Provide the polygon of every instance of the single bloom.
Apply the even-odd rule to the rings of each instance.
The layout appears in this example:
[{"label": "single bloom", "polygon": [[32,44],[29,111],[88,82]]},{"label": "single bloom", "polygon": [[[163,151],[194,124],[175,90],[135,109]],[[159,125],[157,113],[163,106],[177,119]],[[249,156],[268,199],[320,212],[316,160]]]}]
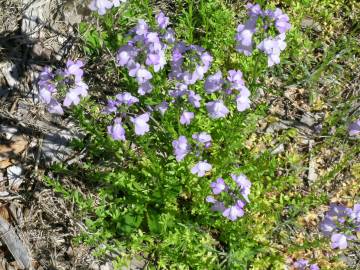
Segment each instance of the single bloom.
[{"label": "single bloom", "polygon": [[149,121],[150,115],[149,113],[145,113],[141,115],[134,118],[132,116],[130,119],[133,124],[134,124],[135,128],[135,134],[138,135],[143,135],[149,131],[149,125],[146,123]]},{"label": "single bloom", "polygon": [[152,78],[152,74],[146,69],[144,67],[140,67],[136,72],[136,78],[139,84],[143,84],[144,83]]},{"label": "single bloom", "polygon": [[206,103],[206,107],[211,118],[216,119],[226,117],[229,112],[228,108],[225,106],[222,100],[216,100],[218,101],[214,101]]},{"label": "single bloom", "polygon": [[83,76],[83,72],[82,68],[84,65],[84,63],[80,60],[78,60],[75,62],[71,60],[68,60],[66,64],[65,75],[67,76],[72,75],[75,77],[75,81],[77,82],[81,80]]},{"label": "single bloom", "polygon": [[62,109],[61,105],[56,99],[52,98],[50,101],[50,102],[47,107],[49,112],[55,114],[63,115],[64,113],[63,109]]},{"label": "single bloom", "polygon": [[309,270],[320,270],[319,266],[316,264],[311,264]]},{"label": "single bloom", "polygon": [[125,141],[125,131],[122,125],[121,124],[121,120],[120,118],[116,118],[114,121],[114,123],[112,126],[108,126],[107,129],[109,135],[115,140],[120,140]]},{"label": "single bloom", "polygon": [[201,99],[200,95],[196,94],[195,92],[190,90],[189,92],[188,90],[188,100],[190,104],[196,108],[199,108],[200,107],[200,103]]},{"label": "single bloom", "polygon": [[219,71],[214,74],[209,76],[208,76],[205,82],[204,86],[207,93],[212,93],[221,90],[224,80],[222,79],[222,75],[221,71]]},{"label": "single bloom", "polygon": [[238,200],[235,205],[231,206],[228,208],[224,210],[223,215],[225,217],[232,221],[234,221],[240,217],[242,217],[244,214],[243,206],[244,208],[245,204],[240,200]]},{"label": "single bloom", "polygon": [[354,122],[349,125],[349,135],[352,136],[360,135],[360,119],[358,119],[358,120]]},{"label": "single bloom", "polygon": [[169,18],[165,16],[166,15],[162,12],[158,13],[160,14],[157,14],[155,18],[158,25],[161,29],[165,29],[168,26],[169,22]]},{"label": "single bloom", "polygon": [[138,23],[135,28],[135,31],[137,35],[143,35],[147,34],[148,30],[148,26],[146,22],[144,20],[140,19],[139,21],[138,19]]},{"label": "single bloom", "polygon": [[340,233],[334,233],[331,237],[331,247],[334,249],[338,248],[341,249],[346,249],[347,247],[347,239],[345,235]]},{"label": "single bloom", "polygon": [[138,90],[139,95],[141,95],[141,96],[152,92],[153,87],[151,83],[148,81],[145,82],[139,85]]},{"label": "single bloom", "polygon": [[191,173],[197,175],[198,177],[202,177],[208,172],[212,169],[212,165],[208,163],[206,162],[208,161],[200,161],[191,169]]},{"label": "single bloom", "polygon": [[231,174],[232,179],[236,182],[237,186],[240,187],[240,191],[243,196],[248,203],[249,201],[248,196],[250,193],[250,189],[252,184],[251,183],[248,179],[244,174],[237,175],[235,174]]},{"label": "single bloom", "polygon": [[320,224],[320,228],[321,232],[325,235],[330,236],[331,233],[336,229],[336,225],[333,221],[333,220],[328,217],[325,217],[323,221]]},{"label": "single bloom", "polygon": [[236,97],[237,110],[240,112],[242,112],[250,108],[250,102],[249,98],[245,96],[240,95]]},{"label": "single bloom", "polygon": [[212,189],[213,194],[218,195],[216,194],[220,194],[223,191],[225,191],[227,187],[225,183],[223,178],[218,178],[216,181],[211,183],[210,186]]},{"label": "single bloom", "polygon": [[135,57],[137,56],[138,52],[136,48],[134,46],[130,45],[124,45],[118,49],[116,56],[116,64],[123,67],[126,66],[130,63],[135,61]]},{"label": "single bloom", "polygon": [[104,15],[106,12],[106,10],[112,8],[113,4],[111,1],[105,0],[92,0],[92,2],[88,5],[89,9],[93,11],[97,11],[99,15]]},{"label": "single bloom", "polygon": [[158,107],[156,107],[158,111],[159,111],[161,115],[164,115],[167,110],[169,106],[168,102],[165,101],[161,102],[161,103],[156,106]]},{"label": "single bloom", "polygon": [[209,133],[203,132],[199,132],[201,133],[196,133],[192,135],[192,138],[205,146],[205,148],[207,148],[211,146],[211,142],[212,140],[211,135],[207,134]]},{"label": "single bloom", "polygon": [[116,100],[117,100],[119,104],[121,104],[129,106],[135,103],[139,102],[139,99],[133,96],[129,93],[128,92],[124,92],[116,95]]},{"label": "single bloom", "polygon": [[301,270],[305,270],[309,263],[309,261],[305,259],[300,259],[296,261],[293,266],[297,269]]},{"label": "single bloom", "polygon": [[178,162],[184,159],[187,154],[189,153],[190,149],[187,139],[185,136],[180,136],[178,139],[173,141],[172,144],[174,151],[174,153]]},{"label": "single bloom", "polygon": [[184,125],[188,125],[192,122],[190,121],[194,118],[194,114],[193,112],[189,112],[185,111],[181,114],[180,119],[180,123]]}]

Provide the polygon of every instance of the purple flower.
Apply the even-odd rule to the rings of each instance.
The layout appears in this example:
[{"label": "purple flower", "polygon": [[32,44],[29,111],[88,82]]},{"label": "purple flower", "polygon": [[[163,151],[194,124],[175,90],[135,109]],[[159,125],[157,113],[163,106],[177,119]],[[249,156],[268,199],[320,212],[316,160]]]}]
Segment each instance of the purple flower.
[{"label": "purple flower", "polygon": [[156,21],[158,25],[161,28],[159,29],[164,29],[168,26],[169,22],[169,18],[165,16],[166,15],[162,12],[161,12],[157,15],[156,16]]},{"label": "purple flower", "polygon": [[342,249],[346,249],[347,247],[347,239],[345,235],[340,233],[334,233],[331,237],[331,246],[334,250],[336,248]]},{"label": "purple flower", "polygon": [[243,86],[244,88],[244,82],[242,76],[243,78],[242,72],[238,70],[229,70],[227,79],[230,84],[230,89],[234,89],[238,90],[242,89]]},{"label": "purple flower", "polygon": [[223,213],[226,209],[224,203],[222,202],[220,202],[215,199],[211,196],[208,196],[206,199],[206,201],[213,204],[211,208],[212,211],[215,211]]},{"label": "purple flower", "polygon": [[128,65],[129,62],[134,62],[135,60],[136,55],[137,57],[138,52],[136,48],[130,45],[124,45],[118,49],[116,56],[116,64],[123,67],[127,65]]},{"label": "purple flower", "polygon": [[46,89],[44,88],[43,88],[39,90],[39,96],[42,102],[46,103],[44,104],[49,104],[51,100],[52,96],[52,93]]},{"label": "purple flower", "polygon": [[243,216],[244,214],[243,206],[244,208],[245,204],[240,200],[238,200],[235,205],[231,206],[228,208],[224,210],[223,215],[225,217],[232,221],[234,221],[238,218]]},{"label": "purple flower", "polygon": [[149,131],[149,126],[147,123],[149,120],[150,115],[149,113],[145,113],[135,118],[131,117],[130,119],[133,123],[135,127],[135,134],[138,135],[143,135]]},{"label": "purple flower", "polygon": [[139,67],[141,68],[137,69],[136,74],[135,73],[136,77],[136,78],[139,84],[143,84],[144,83],[152,78],[152,74],[147,70],[143,67]]},{"label": "purple flower", "polygon": [[240,95],[236,97],[237,110],[240,112],[242,112],[250,108],[250,102],[249,98],[245,96]]},{"label": "purple flower", "polygon": [[180,119],[180,123],[184,125],[188,125],[190,124],[192,119],[194,118],[194,113],[192,112],[188,112],[186,111],[182,113]]},{"label": "purple flower", "polygon": [[206,92],[210,94],[217,91],[221,90],[224,81],[222,78],[222,74],[220,70],[213,75],[208,76],[205,82],[205,85],[204,85]]},{"label": "purple flower", "polygon": [[360,204],[355,204],[352,211],[351,212],[349,216],[352,219],[358,222],[360,222]]},{"label": "purple flower", "polygon": [[52,113],[62,115],[64,114],[64,112],[61,106],[61,105],[56,99],[52,98],[50,101],[50,102],[47,107],[49,112]]},{"label": "purple flower", "polygon": [[351,136],[355,136],[360,134],[360,119],[357,120],[351,124],[349,126],[349,135]]},{"label": "purple flower", "polygon": [[177,139],[179,140],[174,140],[172,143],[173,149],[174,147],[174,153],[178,162],[184,159],[185,157],[189,152],[190,151],[190,147],[187,140],[185,136],[181,136]]},{"label": "purple flower", "polygon": [[250,189],[252,184],[251,183],[248,179],[244,174],[237,175],[233,174],[231,174],[232,179],[235,181],[238,186],[239,187],[241,188],[240,191],[246,201],[249,202],[248,196],[250,193]]},{"label": "purple flower", "polygon": [[212,139],[210,135],[205,132],[200,132],[202,133],[196,133],[192,135],[192,138],[200,143],[204,144],[205,148],[206,148],[210,147]]},{"label": "purple flower", "polygon": [[102,113],[107,114],[109,114],[117,111],[117,107],[119,104],[118,102],[110,99],[107,100],[107,105],[103,111],[102,112]]},{"label": "purple flower", "polygon": [[279,32],[280,34],[284,33],[290,29],[291,28],[291,24],[289,23],[289,19],[288,15],[284,14],[281,9],[277,8],[276,9],[273,14],[273,18],[275,19],[275,26]]},{"label": "purple flower", "polygon": [[86,83],[80,81],[76,83],[75,87],[70,89],[66,95],[63,104],[66,107],[68,107],[72,105],[78,105],[80,101],[80,97],[86,97],[88,94],[87,90],[88,88],[87,84],[84,84]]},{"label": "purple flower", "polygon": [[285,35],[286,34],[281,34],[275,37],[276,38],[270,37],[265,39],[258,45],[258,49],[264,52],[268,57],[268,66],[270,67],[276,64],[280,64],[280,53],[286,48]]},{"label": "purple flower", "polygon": [[157,110],[162,114],[160,115],[164,115],[167,110],[169,106],[168,102],[164,101],[162,102],[159,104],[158,104],[156,108],[157,108]]},{"label": "purple flower", "polygon": [[140,19],[139,21],[138,19],[138,23],[135,28],[135,31],[137,35],[143,35],[147,34],[148,30],[148,26],[146,22],[144,20]]},{"label": "purple flower", "polygon": [[197,175],[199,177],[203,177],[206,173],[212,169],[212,165],[208,163],[205,161],[200,161],[191,169],[191,173]]},{"label": "purple flower", "polygon": [[223,178],[219,178],[215,181],[217,182],[212,182],[210,185],[210,186],[212,189],[213,194],[218,195],[216,194],[220,194],[223,191],[225,191],[227,187],[225,183]]},{"label": "purple flower", "polygon": [[139,86],[138,91],[139,95],[141,95],[141,96],[151,92],[153,88],[152,84],[148,81],[145,82]]},{"label": "purple flower", "polygon": [[238,25],[236,38],[237,42],[236,49],[238,52],[242,53],[247,56],[251,55],[253,48],[253,35],[255,34],[256,30],[256,24],[258,16],[251,16],[249,20],[244,24],[246,25],[240,24]]},{"label": "purple flower", "polygon": [[89,9],[93,11],[97,11],[99,15],[104,15],[106,13],[106,9],[108,9],[112,8],[113,4],[113,3],[107,0],[92,0],[92,2],[88,5]]},{"label": "purple flower", "polygon": [[254,4],[248,3],[246,6],[246,7],[248,11],[249,16],[262,16],[263,14],[263,12],[259,4]]},{"label": "purple flower", "polygon": [[306,266],[307,267],[309,263],[309,261],[305,259],[300,259],[296,261],[293,266],[297,269],[301,270],[305,270]]},{"label": "purple flower", "polygon": [[316,264],[311,264],[309,269],[312,270],[320,270],[319,266]]},{"label": "purple flower", "polygon": [[165,66],[166,62],[165,53],[163,50],[159,50],[159,51],[153,53],[149,53],[146,60],[146,65],[153,65],[155,73],[156,72],[157,72],[163,68]]},{"label": "purple flower", "polygon": [[201,98],[200,95],[197,94],[193,91],[189,91],[188,94],[188,100],[190,104],[196,108],[199,108],[200,106],[200,102]]},{"label": "purple flower", "polygon": [[125,131],[121,124],[121,120],[120,118],[116,118],[114,121],[114,123],[112,126],[108,126],[107,129],[108,133],[113,139],[114,140],[120,140],[125,141]]},{"label": "purple flower", "polygon": [[333,217],[342,218],[346,216],[347,215],[346,210],[347,210],[345,206],[339,204],[331,203],[330,206],[330,208],[326,215],[329,217]]},{"label": "purple flower", "polygon": [[163,40],[169,44],[171,44],[175,43],[175,33],[173,29],[169,28],[168,28],[162,38],[163,38]]},{"label": "purple flower", "polygon": [[139,99],[133,96],[129,93],[128,92],[124,92],[116,95],[116,100],[121,104],[123,104],[127,106],[130,106],[135,103],[139,102]]},{"label": "purple flower", "polygon": [[209,113],[211,118],[216,119],[226,117],[226,115],[230,112],[224,104],[222,100],[218,100],[216,101],[206,103],[206,107]]},{"label": "purple flower", "polygon": [[331,233],[336,229],[336,225],[329,217],[325,217],[323,221],[320,224],[320,229],[323,233],[325,235],[330,236]]},{"label": "purple flower", "polygon": [[78,60],[75,62],[71,60],[68,60],[66,64],[65,75],[68,76],[72,75],[75,77],[75,81],[77,82],[81,81],[81,80],[83,76],[83,72],[82,68],[84,65],[84,63],[80,60]]}]

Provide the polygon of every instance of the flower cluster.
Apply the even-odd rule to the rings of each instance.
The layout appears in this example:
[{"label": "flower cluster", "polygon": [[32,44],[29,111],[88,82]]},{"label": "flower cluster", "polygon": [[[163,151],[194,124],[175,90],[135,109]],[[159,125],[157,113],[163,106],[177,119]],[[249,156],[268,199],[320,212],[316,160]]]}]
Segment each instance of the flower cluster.
[{"label": "flower cluster", "polygon": [[[165,51],[167,47],[162,41],[162,38],[158,32],[151,31],[147,23],[143,20],[139,20],[135,28],[130,31],[129,35],[132,37],[127,44],[119,48],[116,57],[116,62],[118,66],[127,67],[129,76],[134,77],[139,85],[138,92],[141,96],[151,92],[153,88],[150,82],[153,76],[151,72],[146,67],[152,67],[154,72],[158,72],[163,69],[166,63]],[[167,24],[166,16],[158,17],[159,28],[164,28]]]},{"label": "flower cluster", "polygon": [[173,49],[171,67],[171,73],[169,74],[169,78],[182,82],[186,85],[190,85],[195,84],[198,80],[202,80],[205,74],[209,69],[213,60],[212,56],[201,47],[196,45],[191,45],[187,46],[182,42],[178,42]]},{"label": "flower cluster", "polygon": [[[82,80],[83,76],[83,72],[82,68],[84,64],[81,60],[73,61],[68,59],[65,69],[58,69],[54,71],[46,66],[40,74],[38,83],[39,91],[39,96],[42,102],[46,103],[48,112],[61,115],[65,112],[61,106],[68,107],[72,105],[78,105],[82,97],[86,97],[88,94],[88,85]],[[63,95],[65,95],[62,105],[57,99]]]},{"label": "flower cluster", "polygon": [[89,7],[89,9],[93,11],[97,11],[99,15],[103,15],[105,14],[107,9],[111,9],[112,7],[116,7],[120,6],[121,2],[126,2],[126,0],[92,0],[88,7]]},{"label": "flower cluster", "polygon": [[[173,150],[175,157],[178,162],[182,161],[191,151],[192,147],[188,140],[185,136],[178,136],[180,137],[172,142]],[[196,133],[192,135],[192,137],[195,143],[195,150],[198,156],[202,153],[200,152],[210,147],[212,139],[210,135],[205,132],[199,132],[201,133]],[[206,161],[200,161],[191,168],[191,173],[201,177],[205,176],[207,172],[211,171],[212,165]]]},{"label": "flower cluster", "polygon": [[129,120],[134,126],[135,134],[141,136],[148,132],[150,129],[148,122],[150,118],[150,113],[146,112],[140,115],[135,116],[137,117],[130,116],[129,109],[132,105],[139,102],[139,99],[133,96],[129,92],[125,92],[119,94],[115,96],[115,100],[109,99],[107,105],[103,111],[104,114],[108,114],[115,113],[114,124],[107,127],[108,134],[115,140],[126,140],[125,135],[125,130],[123,126],[123,122]]},{"label": "flower cluster", "polygon": [[354,235],[356,232],[360,232],[360,204],[355,204],[353,209],[344,206],[339,204],[331,204],[329,211],[325,214],[325,218],[320,225],[320,229],[325,236],[331,237],[331,246],[333,249],[337,248],[342,249],[346,249],[348,246],[348,242],[357,239]]},{"label": "flower cluster", "polygon": [[[213,196],[207,196],[206,201],[212,204],[212,210],[215,211],[221,212],[223,216],[227,218],[232,221],[236,220],[244,215],[244,207],[249,201],[248,197],[250,193],[251,183],[246,176],[242,174],[238,175],[234,174],[231,174],[231,177],[236,184],[235,188],[230,188],[232,187],[226,184],[223,178],[219,178],[215,181],[210,184],[212,190]],[[224,194],[228,196],[225,197],[230,198],[230,203],[228,204],[215,198],[214,196],[221,197],[219,196]]]},{"label": "flower cluster", "polygon": [[320,270],[319,266],[315,263],[314,264],[310,264],[308,260],[304,259],[298,259],[293,265],[295,269],[302,270],[308,270],[306,269],[313,270]]},{"label": "flower cluster", "polygon": [[268,58],[268,66],[270,67],[280,63],[280,53],[286,48],[285,35],[287,31],[291,28],[289,21],[289,17],[278,8],[274,10],[262,10],[258,4],[248,4],[247,6],[249,18],[245,24],[238,24],[237,33],[235,38],[237,42],[236,50],[241,53],[247,56],[251,55],[254,48],[254,35],[262,29],[257,27],[259,20],[262,22],[264,31],[268,30],[272,23],[279,35],[273,37],[269,35],[257,45],[258,49],[266,54]]}]

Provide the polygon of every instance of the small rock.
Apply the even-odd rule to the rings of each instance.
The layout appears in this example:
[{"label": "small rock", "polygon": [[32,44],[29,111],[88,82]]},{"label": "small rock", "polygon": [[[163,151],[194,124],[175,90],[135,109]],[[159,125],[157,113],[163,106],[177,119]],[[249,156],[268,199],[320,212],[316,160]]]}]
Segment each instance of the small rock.
[{"label": "small rock", "polygon": [[22,172],[22,168],[18,166],[15,165],[8,168],[7,169],[7,175],[9,183],[10,189],[12,189],[16,191],[18,190],[20,186],[23,181],[21,177]]},{"label": "small rock", "polygon": [[284,146],[285,145],[281,144],[279,145],[273,150],[272,150],[271,154],[275,155],[280,153],[284,152]]},{"label": "small rock", "polygon": [[301,122],[305,124],[310,127],[314,125],[316,121],[313,117],[307,114],[303,114],[300,120],[300,122]]},{"label": "small rock", "polygon": [[114,269],[112,265],[112,263],[108,262],[105,264],[100,266],[100,270],[113,270]]}]

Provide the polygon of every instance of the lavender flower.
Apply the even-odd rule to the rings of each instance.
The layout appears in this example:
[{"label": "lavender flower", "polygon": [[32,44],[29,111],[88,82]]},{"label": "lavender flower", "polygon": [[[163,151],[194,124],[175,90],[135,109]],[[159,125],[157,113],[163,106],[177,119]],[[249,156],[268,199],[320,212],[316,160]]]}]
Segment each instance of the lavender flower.
[{"label": "lavender flower", "polygon": [[128,65],[130,61],[130,63],[135,61],[135,57],[138,55],[138,51],[134,46],[130,45],[124,45],[118,49],[116,56],[116,64],[123,67]]},{"label": "lavender flower", "polygon": [[64,114],[64,112],[61,106],[61,105],[56,99],[52,98],[49,103],[47,108],[50,113],[62,115]]},{"label": "lavender flower", "polygon": [[270,37],[264,40],[258,45],[258,49],[264,52],[268,57],[268,66],[270,67],[276,64],[280,64],[280,54],[286,47],[285,39],[285,35],[284,33],[279,35],[274,38]]},{"label": "lavender flower", "polygon": [[291,28],[291,24],[289,23],[289,19],[288,15],[284,14],[281,9],[277,8],[276,9],[273,14],[273,18],[275,19],[275,26],[277,30],[278,30],[280,34],[284,33],[290,29]]},{"label": "lavender flower", "polygon": [[177,139],[179,140],[174,140],[172,143],[173,149],[174,147],[174,153],[178,162],[184,159],[185,157],[189,152],[190,151],[190,147],[187,140],[185,136],[181,136]]},{"label": "lavender flower", "polygon": [[334,233],[331,237],[331,246],[334,250],[336,248],[342,249],[346,249],[348,244],[347,243],[347,239],[345,235],[340,233]]},{"label": "lavender flower", "polygon": [[152,84],[148,81],[145,82],[140,85],[139,84],[138,92],[140,96],[141,94],[141,96],[151,92],[153,88]]},{"label": "lavender flower", "polygon": [[357,120],[349,125],[349,135],[352,136],[360,135],[360,119]]},{"label": "lavender flower", "polygon": [[149,120],[150,115],[149,113],[145,113],[135,118],[131,117],[130,119],[132,123],[133,121],[135,128],[135,134],[138,135],[143,135],[149,131],[149,126],[147,123]]},{"label": "lavender flower", "polygon": [[152,78],[152,74],[147,70],[143,67],[138,68],[135,75],[137,80],[139,84],[142,84],[146,82]]},{"label": "lavender flower", "polygon": [[330,236],[331,233],[336,229],[336,225],[333,221],[333,220],[328,217],[324,217],[326,218],[320,223],[320,229],[325,235]]},{"label": "lavender flower", "polygon": [[156,21],[160,29],[164,29],[168,26],[169,22],[169,18],[165,16],[166,15],[162,12],[160,12],[156,17]]},{"label": "lavender flower", "polygon": [[80,101],[80,97],[85,97],[88,95],[88,91],[87,93],[88,86],[84,83],[82,82],[78,82],[75,86],[75,87],[70,89],[66,95],[63,104],[66,107],[68,107],[72,105],[78,105]]},{"label": "lavender flower", "polygon": [[244,211],[243,208],[245,205],[245,203],[240,200],[238,200],[235,205],[231,206],[225,210],[224,209],[223,216],[225,217],[232,221],[234,221],[238,218],[243,216],[244,215]]},{"label": "lavender flower", "polygon": [[319,266],[316,264],[311,264],[309,269],[312,270],[320,270]]},{"label": "lavender flower", "polygon": [[199,177],[203,177],[206,173],[212,169],[212,165],[208,163],[205,161],[200,161],[191,169],[191,173],[194,174],[195,174]]},{"label": "lavender flower", "polygon": [[192,112],[188,112],[186,111],[182,113],[180,119],[180,123],[184,125],[188,125],[190,124],[192,119],[194,118],[194,113]]},{"label": "lavender flower", "polygon": [[248,196],[250,193],[250,189],[252,184],[251,183],[248,179],[244,174],[237,175],[233,174],[231,174],[232,179],[235,181],[238,186],[239,188],[240,186],[240,191],[246,201],[249,202]]},{"label": "lavender flower", "polygon": [[93,11],[97,11],[99,15],[104,15],[106,12],[106,10],[112,8],[113,4],[111,1],[105,0],[92,0],[92,2],[88,5],[89,9]]},{"label": "lavender flower", "polygon": [[144,35],[148,33],[148,26],[146,22],[143,20],[141,18],[138,22],[138,23],[135,28],[135,30],[136,34],[142,36],[140,35]]},{"label": "lavender flower", "polygon": [[73,75],[75,78],[75,82],[80,82],[83,76],[83,72],[82,68],[84,65],[84,63],[80,60],[78,60],[75,62],[71,60],[68,60],[66,64],[65,75],[68,76]]},{"label": "lavender flower", "polygon": [[107,101],[107,105],[103,111],[101,112],[105,114],[110,114],[117,111],[118,108],[117,107],[119,104],[119,102],[114,100],[108,99]]},{"label": "lavender flower", "polygon": [[164,101],[162,102],[159,104],[158,104],[156,108],[157,108],[157,110],[162,114],[160,115],[164,115],[167,110],[169,106],[168,102]]},{"label": "lavender flower", "polygon": [[124,92],[116,95],[116,99],[119,104],[124,104],[122,105],[130,106],[135,103],[139,102],[139,99],[133,96],[129,93],[128,92]]},{"label": "lavender flower", "polygon": [[242,76],[243,78],[242,72],[238,70],[229,70],[227,79],[230,85],[230,89],[234,89],[239,90],[243,88],[244,86],[244,82]]},{"label": "lavender flower", "polygon": [[211,143],[212,139],[210,135],[205,132],[200,132],[202,133],[196,133],[192,135],[192,138],[200,143],[204,144],[205,148],[207,148],[211,146]]},{"label": "lavender flower", "polygon": [[242,53],[247,56],[251,55],[253,48],[253,35],[255,34],[256,30],[256,24],[258,17],[256,14],[255,16],[251,16],[249,20],[244,24],[239,24],[237,29],[236,40],[237,41],[236,50],[241,53]]},{"label": "lavender flower", "polygon": [[121,124],[121,120],[120,118],[116,118],[114,121],[114,125],[110,126],[107,127],[108,133],[114,140],[120,140],[125,141],[125,131]]},{"label": "lavender flower", "polygon": [[224,81],[222,78],[222,74],[220,70],[213,75],[208,76],[205,82],[205,85],[204,85],[206,92],[210,94],[217,91],[221,90],[223,83],[224,85]]},{"label": "lavender flower", "polygon": [[226,117],[226,115],[230,112],[224,104],[222,100],[218,100],[216,101],[206,103],[206,107],[209,113],[211,118],[216,119]]},{"label": "lavender flower", "polygon": [[212,187],[213,194],[218,195],[216,194],[220,194],[223,191],[225,191],[227,187],[225,183],[223,178],[219,178],[215,181],[217,182],[212,182],[210,185],[211,189]]},{"label": "lavender flower", "polygon": [[211,196],[208,196],[206,199],[206,201],[213,204],[211,208],[212,211],[215,211],[223,213],[226,209],[226,208],[223,202],[218,201]]},{"label": "lavender flower", "polygon": [[297,269],[301,270],[305,270],[306,266],[307,267],[309,263],[309,261],[305,259],[300,259],[296,261],[293,266]]},{"label": "lavender flower", "polygon": [[242,112],[250,108],[250,102],[249,98],[245,96],[240,95],[236,97],[237,110],[240,112]]},{"label": "lavender flower", "polygon": [[200,102],[201,98],[200,95],[197,94],[193,91],[189,91],[188,94],[188,100],[190,104],[196,108],[199,108],[200,106]]}]

